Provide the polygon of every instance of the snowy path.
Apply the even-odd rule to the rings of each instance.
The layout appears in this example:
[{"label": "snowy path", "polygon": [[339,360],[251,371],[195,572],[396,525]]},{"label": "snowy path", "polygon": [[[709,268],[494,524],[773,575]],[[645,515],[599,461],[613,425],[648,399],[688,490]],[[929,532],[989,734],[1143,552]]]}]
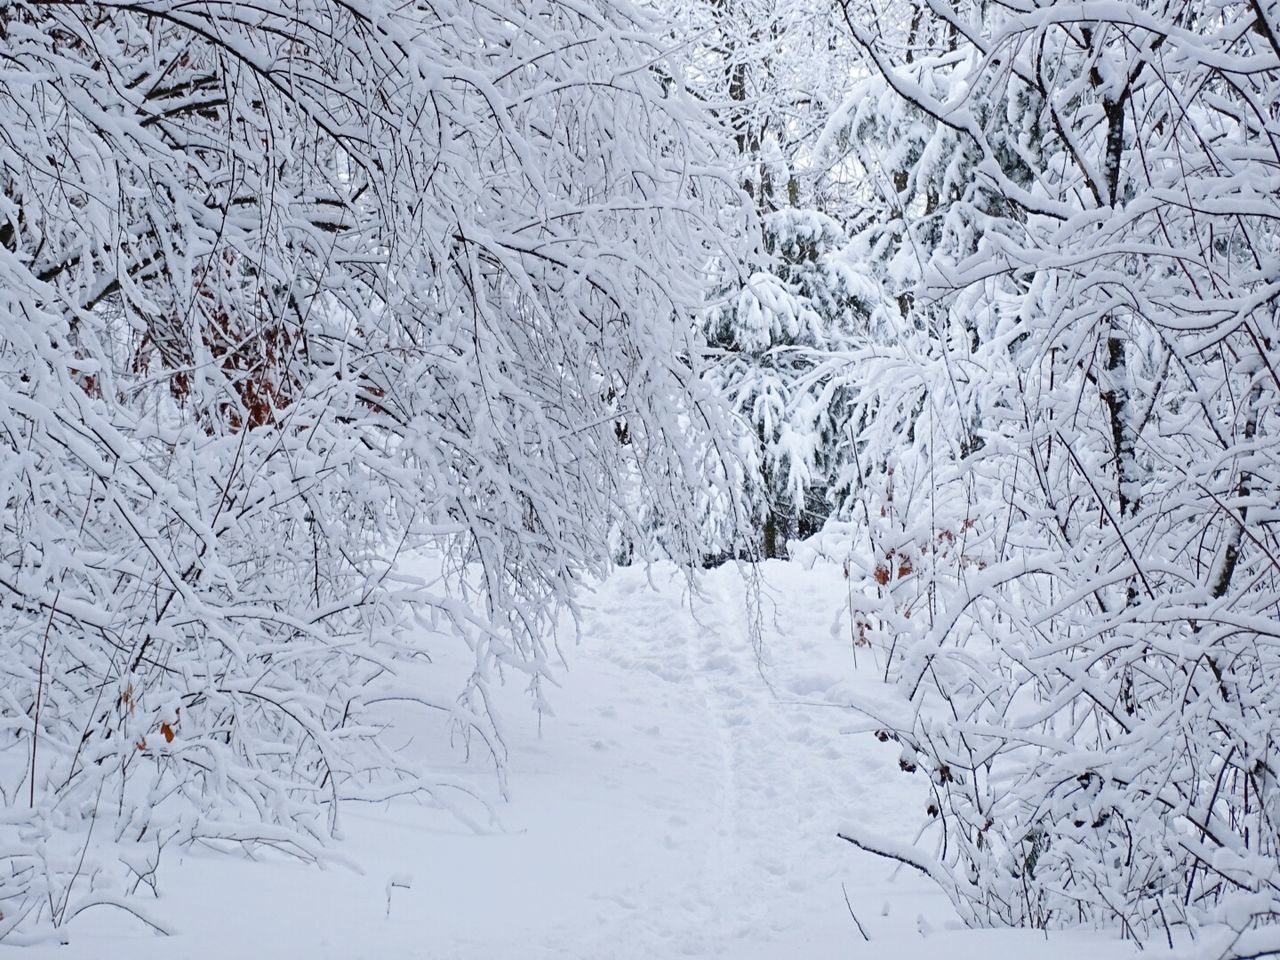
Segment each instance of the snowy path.
[{"label": "snowy path", "polygon": [[[669,758],[670,779],[654,807],[669,806],[677,810],[662,825],[664,842],[687,866],[676,865],[670,878],[639,901],[631,919],[638,936],[654,940],[646,955],[775,956],[783,945],[806,946],[811,957],[821,944],[838,944],[833,925],[854,932],[842,901],[837,873],[851,858],[834,837],[846,796],[864,786],[852,768],[840,779],[839,713],[778,704],[758,672],[739,597],[724,572],[704,583],[706,595],[687,604],[676,589],[651,590],[632,572],[615,579],[613,603],[634,610],[634,617],[622,622],[606,614],[599,626],[614,625],[607,651],[621,669],[617,680],[629,689],[621,706],[632,717],[660,716],[677,725],[678,738],[664,737],[658,746],[665,754],[673,748],[680,759]],[[661,682],[635,683],[647,673]]]},{"label": "snowy path", "polygon": [[[869,737],[841,734],[852,718],[845,710],[812,703],[840,702],[849,684],[875,682],[868,655],[855,673],[846,634],[833,627],[844,589],[837,570],[770,563],[762,591],[767,685],[762,679],[748,632],[743,582],[732,566],[709,573],[692,601],[673,571],[622,570],[586,602],[582,646],[567,652],[571,668],[550,698],[557,716],[544,718],[541,738],[512,691],[512,802],[502,810],[505,832],[477,837],[440,812],[403,805],[347,813],[345,851],[365,872],[187,855],[161,872],[163,902],[153,912],[174,921],[181,935],[165,939],[148,936],[120,915],[104,912],[71,930],[69,946],[31,950],[64,960],[256,957],[349,960],[509,960],[682,958],[867,958],[924,956],[945,935],[951,957],[988,955],[994,933],[951,932],[947,904],[924,881],[892,870],[835,839],[835,830],[855,817],[904,840],[918,819],[924,784],[898,771],[895,751]],[[1035,935],[1002,933],[1001,946],[1019,943],[1023,955],[1044,955]],[[873,942],[865,944],[847,910],[844,890]],[[390,878],[411,879],[409,887],[387,890]]]}]

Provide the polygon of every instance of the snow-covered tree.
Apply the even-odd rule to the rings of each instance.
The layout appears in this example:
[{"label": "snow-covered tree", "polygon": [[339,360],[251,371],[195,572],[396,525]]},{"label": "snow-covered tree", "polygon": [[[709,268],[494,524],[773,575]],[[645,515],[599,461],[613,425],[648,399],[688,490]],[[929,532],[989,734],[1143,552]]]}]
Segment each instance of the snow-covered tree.
[{"label": "snow-covered tree", "polygon": [[785,557],[788,539],[813,534],[846,496],[851,450],[847,428],[846,392],[836,378],[814,376],[834,351],[842,351],[863,338],[880,291],[849,254],[849,240],[838,222],[812,209],[785,208],[767,215],[763,221],[767,262],[736,291],[705,314],[704,327],[709,346],[718,353],[718,362],[707,374],[752,431],[753,461],[760,476],[758,513],[763,557]]},{"label": "snow-covered tree", "polygon": [[745,423],[741,437],[758,537],[752,551],[767,557],[785,557],[788,539],[814,532],[838,504],[845,443],[840,392],[808,378],[827,353],[860,337],[879,290],[867,284],[864,269],[846,254],[846,222],[855,206],[845,192],[829,191],[829,171],[813,164],[815,141],[837,106],[854,46],[838,28],[839,9],[824,0],[704,0],[671,6],[673,37],[688,62],[696,91],[732,132],[733,163],[745,192],[752,198],[763,226],[759,248],[741,251],[755,260],[755,271],[746,278],[730,276],[719,301],[699,319],[715,362],[708,374]]},{"label": "snow-covered tree", "polygon": [[[262,843],[311,858],[337,826],[340,802],[414,793],[450,803],[449,782],[392,754],[381,736],[388,702],[428,706],[502,762],[502,736],[488,703],[491,682],[513,672],[539,693],[560,611],[580,573],[605,565],[609,530],[635,526],[638,488],[649,512],[684,519],[729,471],[722,409],[704,384],[689,322],[706,300],[708,263],[731,264],[741,207],[736,183],[716,170],[717,137],[646,14],[622,0],[409,4],[291,0],[214,5],[149,0],[92,4],[9,3],[0,14],[0,524],[0,630],[7,646],[0,684],[0,779],[5,865],[0,881],[0,934],[68,918],[154,880],[155,859],[168,843]],[[448,642],[469,645],[472,667],[462,695],[431,687],[430,653]],[[444,560],[436,582],[408,579],[397,559],[432,546]],[[697,527],[673,522],[667,550],[687,560],[701,556]],[[84,857],[90,836],[116,853]]]},{"label": "snow-covered tree", "polygon": [[934,798],[923,815],[932,844],[902,851],[851,829],[853,842],[910,861],[938,881],[973,924],[1117,924],[1135,937],[1198,937],[1209,956],[1255,956],[1280,946],[1272,920],[1280,909],[1280,811],[1276,806],[1280,590],[1275,504],[1280,502],[1280,330],[1277,249],[1280,194],[1280,23],[1272,4],[1250,2],[961,2],[844,6],[872,76],[826,136],[831,145],[863,142],[870,171],[877,139],[885,222],[872,238],[889,257],[884,279],[900,310],[880,342],[851,353],[829,373],[849,385],[865,479],[845,533],[865,587],[858,614],[868,635],[891,648],[900,703],[863,705],[878,727],[903,741],[904,766],[929,776]]}]

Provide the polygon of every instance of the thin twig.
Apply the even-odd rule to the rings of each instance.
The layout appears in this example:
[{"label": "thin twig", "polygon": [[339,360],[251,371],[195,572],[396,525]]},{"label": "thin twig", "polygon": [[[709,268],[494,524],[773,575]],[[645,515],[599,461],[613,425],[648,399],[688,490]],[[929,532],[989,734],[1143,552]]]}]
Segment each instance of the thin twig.
[{"label": "thin twig", "polygon": [[841,886],[848,911],[863,938],[865,942],[870,942],[870,938],[865,929],[857,917],[853,910],[845,883],[842,881]]}]

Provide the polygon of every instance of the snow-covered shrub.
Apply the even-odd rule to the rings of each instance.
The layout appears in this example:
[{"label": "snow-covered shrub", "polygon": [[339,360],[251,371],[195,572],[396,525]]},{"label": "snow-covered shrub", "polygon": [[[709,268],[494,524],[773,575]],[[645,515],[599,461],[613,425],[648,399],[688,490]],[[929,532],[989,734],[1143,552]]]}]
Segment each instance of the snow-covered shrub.
[{"label": "snow-covered shrub", "polygon": [[[209,5],[150,0],[86,5],[8,3],[0,10],[0,624],[6,655],[0,678],[0,935],[65,919],[153,881],[159,851],[171,843],[263,844],[312,858],[337,826],[340,801],[416,793],[449,803],[448,782],[393,755],[380,738],[382,703],[410,701],[463,728],[501,763],[503,744],[489,707],[490,683],[510,671],[539,691],[558,614],[580,572],[607,564],[609,529],[635,527],[636,488],[652,513],[687,518],[725,470],[722,413],[703,382],[688,323],[705,301],[704,263],[724,263],[740,206],[736,184],[716,174],[714,132],[655,42],[655,25],[623,0],[407,4],[318,0]],[[400,670],[446,642],[469,645],[473,666],[462,695],[408,684]],[[445,573],[435,585],[406,579],[396,560],[431,544],[444,553]],[[696,528],[673,524],[667,550],[689,560],[701,554]]]}]

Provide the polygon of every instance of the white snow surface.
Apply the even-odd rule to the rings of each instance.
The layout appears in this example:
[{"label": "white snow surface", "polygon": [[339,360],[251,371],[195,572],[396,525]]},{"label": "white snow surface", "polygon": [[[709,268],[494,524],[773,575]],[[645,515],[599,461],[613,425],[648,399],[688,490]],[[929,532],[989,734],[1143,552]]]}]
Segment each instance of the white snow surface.
[{"label": "white snow surface", "polygon": [[[1100,934],[962,930],[945,900],[927,880],[857,850],[835,837],[842,824],[856,822],[908,842],[925,814],[925,784],[898,769],[898,747],[849,730],[860,721],[843,706],[850,692],[879,684],[874,654],[863,647],[855,667],[845,613],[845,585],[838,567],[772,562],[759,566],[763,662],[752,646],[744,572],[732,564],[704,573],[694,594],[671,566],[621,569],[584,599],[581,642],[565,646],[560,688],[547,693],[556,715],[532,716],[516,683],[508,686],[509,800],[496,803],[499,826],[479,835],[445,812],[406,801],[346,810],[338,853],[353,864],[320,869],[285,860],[246,860],[193,849],[171,852],[159,875],[159,900],[138,903],[175,932],[159,937],[121,911],[103,907],[81,915],[52,941],[24,949],[24,956],[80,960],[202,960],[255,957],[308,960],[498,960],[683,958],[886,958],[1089,957],[1094,960],[1134,956],[1133,946]],[[493,793],[493,773],[477,761],[453,771],[474,779],[477,793]]]}]

